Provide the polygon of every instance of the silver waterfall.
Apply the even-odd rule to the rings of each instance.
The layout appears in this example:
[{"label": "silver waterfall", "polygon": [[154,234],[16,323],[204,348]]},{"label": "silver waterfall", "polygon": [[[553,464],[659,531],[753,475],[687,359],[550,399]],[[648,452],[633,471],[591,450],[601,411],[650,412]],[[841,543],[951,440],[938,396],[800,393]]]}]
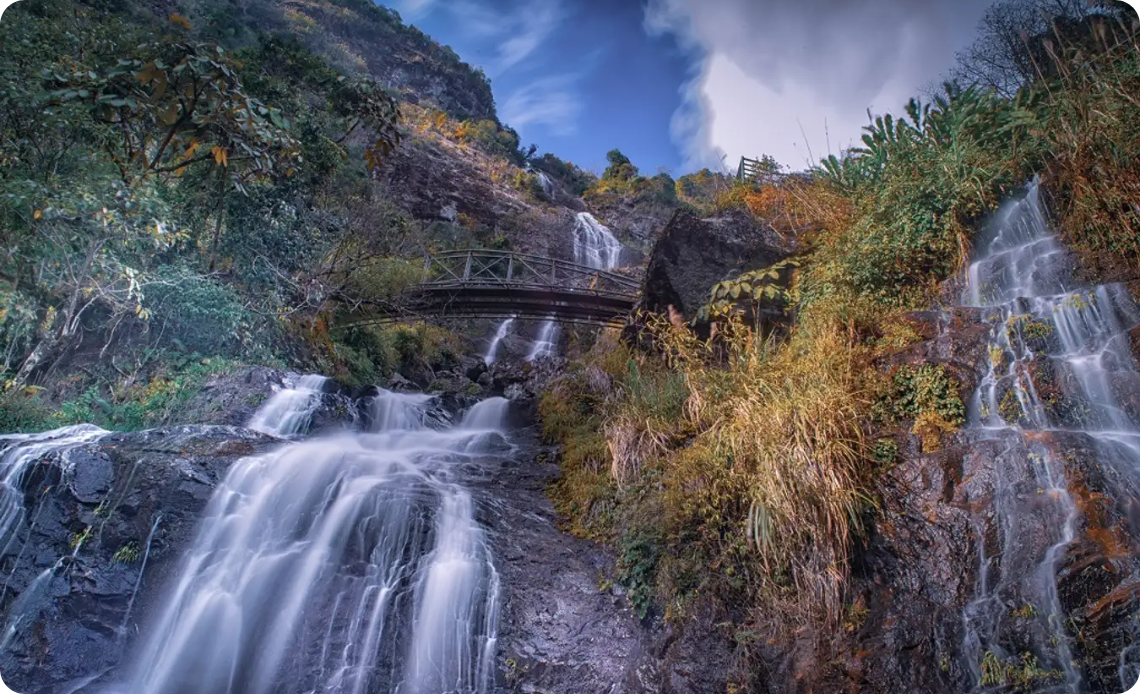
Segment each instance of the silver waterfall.
[{"label": "silver waterfall", "polygon": [[[475,503],[458,476],[501,443],[507,402],[497,397],[475,405],[456,426],[440,425],[448,417],[431,415],[432,399],[428,395],[381,392],[373,398],[370,430],[292,442],[235,463],[213,494],[193,542],[159,604],[160,609],[140,635],[125,677],[107,691],[127,694],[308,694],[313,693],[482,694],[492,687],[499,603],[499,581],[485,532],[475,519]],[[290,398],[294,412],[281,412],[281,402],[268,402],[254,421],[294,421],[311,406],[307,398]]]},{"label": "silver waterfall", "polygon": [[[1059,594],[1058,575],[1073,544],[1089,531],[1080,500],[1090,494],[1073,476],[1073,458],[1065,447],[1089,451],[1092,467],[1105,469],[1117,502],[1140,498],[1140,411],[1136,397],[1140,377],[1128,343],[1128,331],[1140,323],[1140,314],[1123,286],[1078,287],[1073,281],[1072,260],[1048,225],[1035,181],[1022,199],[1006,203],[983,234],[980,252],[968,269],[967,303],[983,310],[992,326],[987,369],[969,407],[971,434],[992,449],[992,499],[973,511],[978,568],[974,597],[963,611],[964,654],[978,691],[990,689],[1002,667],[1015,662],[1028,679],[1023,689],[1036,692],[1081,692],[1087,689],[1075,652],[1076,638]],[[1127,690],[1136,680],[1135,654],[1121,656],[1120,685]]]}]

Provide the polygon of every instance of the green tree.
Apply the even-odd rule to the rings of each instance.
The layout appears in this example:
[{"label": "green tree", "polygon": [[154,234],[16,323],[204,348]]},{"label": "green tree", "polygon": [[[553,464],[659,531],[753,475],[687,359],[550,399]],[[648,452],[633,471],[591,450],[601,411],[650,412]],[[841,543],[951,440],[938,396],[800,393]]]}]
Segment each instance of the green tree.
[{"label": "green tree", "polygon": [[609,165],[605,170],[602,178],[605,180],[614,180],[629,181],[635,179],[639,174],[638,168],[634,166],[628,158],[619,149],[613,149],[607,153],[606,157]]}]

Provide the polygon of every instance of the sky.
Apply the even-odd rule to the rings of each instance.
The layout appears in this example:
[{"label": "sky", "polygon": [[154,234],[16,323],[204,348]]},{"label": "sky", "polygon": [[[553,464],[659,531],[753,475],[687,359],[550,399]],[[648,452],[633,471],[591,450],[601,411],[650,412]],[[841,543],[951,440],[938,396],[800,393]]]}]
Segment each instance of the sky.
[{"label": "sky", "polygon": [[648,176],[663,170],[677,176],[706,167],[735,169],[741,156],[771,155],[791,170],[802,170],[829,154],[857,144],[869,114],[900,113],[907,100],[936,84],[953,62],[954,54],[969,44],[989,0],[381,0],[404,18],[488,73],[501,121],[517,129],[523,142],[599,173],[605,166],[605,152],[618,147]]}]

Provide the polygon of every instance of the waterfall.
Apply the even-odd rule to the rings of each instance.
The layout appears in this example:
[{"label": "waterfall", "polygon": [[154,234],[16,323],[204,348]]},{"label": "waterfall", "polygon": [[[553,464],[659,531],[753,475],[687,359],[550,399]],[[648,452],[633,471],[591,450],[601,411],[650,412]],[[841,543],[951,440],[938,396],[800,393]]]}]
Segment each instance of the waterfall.
[{"label": "waterfall", "polygon": [[382,390],[372,399],[371,410],[371,427],[372,431],[412,430],[425,428],[429,405],[434,400],[432,396],[420,393],[400,393]]},{"label": "waterfall", "polygon": [[24,476],[34,463],[51,454],[65,455],[70,449],[95,441],[109,433],[103,429],[83,423],[37,434],[14,434],[0,436],[0,557],[5,556],[12,550],[24,518]]},{"label": "waterfall", "polygon": [[557,323],[552,317],[543,323],[536,337],[532,343],[531,349],[526,358],[528,362],[542,357],[553,356],[557,351],[557,346],[556,342],[558,332]]},{"label": "waterfall", "polygon": [[545,195],[550,199],[553,195],[553,184],[548,175],[541,171],[534,171],[539,181]]},{"label": "waterfall", "polygon": [[589,213],[583,212],[577,215],[576,219],[573,249],[575,262],[595,269],[610,270],[619,266],[623,247],[609,229],[603,225]]},{"label": "waterfall", "polygon": [[[979,566],[975,597],[964,610],[964,653],[980,689],[983,660],[995,657],[1004,663],[1016,659],[1028,643],[1042,670],[1058,673],[1050,684],[1070,693],[1082,691],[1082,674],[1074,662],[1073,641],[1058,595],[1057,574],[1068,545],[1074,540],[1081,516],[1065,471],[1066,462],[1050,444],[1050,434],[1091,437],[1097,452],[1097,463],[1115,470],[1125,488],[1123,498],[1135,497],[1140,489],[1140,428],[1134,414],[1119,403],[1112,383],[1122,375],[1136,377],[1136,363],[1129,349],[1127,331],[1140,323],[1140,316],[1124,288],[1114,285],[1086,288],[1071,287],[1068,257],[1048,225],[1035,181],[1023,199],[1005,204],[983,236],[982,250],[968,270],[967,303],[986,309],[993,326],[987,370],[970,402],[970,428],[994,449],[992,519],[981,509],[974,517]],[[1040,389],[1055,387],[1040,379],[1042,373],[1053,373],[1052,382],[1065,392],[1044,397]],[[1126,690],[1134,683],[1136,674],[1121,670],[1121,684]],[[997,546],[987,540],[987,527],[996,528]],[[1014,608],[1022,611],[1016,620],[1008,615]]]},{"label": "waterfall", "polygon": [[489,365],[493,364],[496,360],[496,355],[500,344],[506,337],[509,333],[509,330],[515,319],[513,317],[505,320],[500,324],[489,346],[486,354],[484,358],[485,363]]},{"label": "waterfall", "polygon": [[[23,530],[35,528],[36,516],[29,521],[25,517],[24,497],[30,490],[25,489],[26,476],[34,464],[49,456],[60,456],[64,464],[68,464],[68,453],[73,449],[95,441],[110,433],[100,428],[85,424],[66,427],[38,434],[14,434],[0,436],[0,558],[15,554],[0,591],[6,593],[26,554],[36,552],[35,546],[29,548],[31,533]],[[0,651],[6,647],[24,622],[28,621],[48,606],[52,599],[56,574],[69,558],[65,556],[43,571],[19,593],[7,610],[7,618],[0,636]],[[72,558],[83,544],[82,538],[72,550]]]},{"label": "waterfall", "polygon": [[277,437],[286,438],[306,433],[313,415],[321,404],[321,394],[328,378],[318,375],[305,375],[298,379],[294,386],[280,390],[261,406],[249,422],[248,428]]},{"label": "waterfall", "polygon": [[[141,634],[128,680],[111,690],[125,694],[302,694],[312,693],[485,694],[492,686],[499,602],[499,582],[485,533],[475,519],[475,505],[470,494],[454,480],[456,468],[477,463],[478,448],[470,445],[493,429],[500,436],[506,401],[499,398],[478,403],[454,429],[433,429],[424,425],[429,396],[383,392],[373,400],[375,432],[337,435],[290,443],[269,452],[237,461],[215,491],[181,567],[159,603],[162,608]],[[307,403],[295,398],[296,414],[307,410]]]}]

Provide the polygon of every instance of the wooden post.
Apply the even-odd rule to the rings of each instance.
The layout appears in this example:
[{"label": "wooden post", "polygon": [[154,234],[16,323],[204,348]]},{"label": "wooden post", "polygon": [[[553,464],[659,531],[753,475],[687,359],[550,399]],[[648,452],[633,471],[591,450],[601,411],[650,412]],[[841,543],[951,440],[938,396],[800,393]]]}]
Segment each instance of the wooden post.
[{"label": "wooden post", "polygon": [[510,254],[508,257],[508,266],[507,279],[508,283],[512,281],[513,277],[513,265],[514,255]]},{"label": "wooden post", "polygon": [[423,271],[422,282],[426,282],[430,280],[430,276],[431,256],[429,252],[425,251],[424,260],[424,266]]},{"label": "wooden post", "polygon": [[470,273],[473,260],[472,251],[468,251],[467,256],[464,273],[463,280],[465,283],[470,281]]}]

